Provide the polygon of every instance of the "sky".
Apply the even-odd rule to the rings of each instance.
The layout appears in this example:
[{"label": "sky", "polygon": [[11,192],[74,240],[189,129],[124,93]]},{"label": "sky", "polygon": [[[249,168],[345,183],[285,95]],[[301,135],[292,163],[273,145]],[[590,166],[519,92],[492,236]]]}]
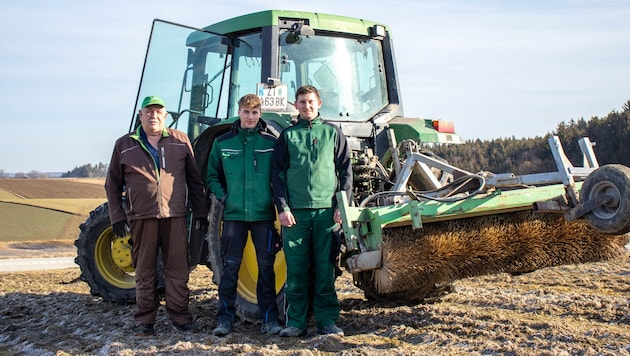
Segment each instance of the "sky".
[{"label": "sky", "polygon": [[387,24],[392,31],[405,116],[454,121],[457,132],[464,140],[535,137],[552,132],[560,122],[605,116],[612,111],[619,111],[630,98],[630,0],[416,0],[402,0],[349,2],[322,0],[304,3],[280,0],[273,1],[143,0],[78,1],[2,0],[0,6],[0,108],[3,133],[0,143],[0,170],[6,172],[65,172],[86,164],[109,163],[114,141],[127,131],[132,116],[152,20],[156,18],[195,27],[203,27],[235,16],[270,9],[311,11],[356,17]]}]

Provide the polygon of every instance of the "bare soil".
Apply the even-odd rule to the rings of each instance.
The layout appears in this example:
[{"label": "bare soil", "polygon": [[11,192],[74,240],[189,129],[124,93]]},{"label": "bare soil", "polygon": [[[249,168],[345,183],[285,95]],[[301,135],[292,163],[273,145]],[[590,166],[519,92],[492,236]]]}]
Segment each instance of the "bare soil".
[{"label": "bare soil", "polygon": [[80,269],[34,272],[0,273],[0,354],[75,355],[197,354],[302,355],[375,355],[496,354],[519,355],[527,354],[550,355],[630,355],[630,255],[613,261],[553,267],[517,276],[500,274],[464,279],[455,282],[453,291],[435,303],[405,306],[376,303],[365,299],[362,292],[353,286],[350,273],[345,272],[336,282],[342,310],[338,325],[344,329],[346,337],[316,335],[313,324],[309,329],[309,335],[302,338],[284,338],[259,334],[259,325],[237,321],[234,332],[223,338],[213,336],[211,332],[216,322],[217,287],[211,282],[212,272],[204,268],[197,268],[191,274],[191,308],[201,329],[198,333],[184,334],[174,331],[161,308],[156,326],[157,335],[150,337],[135,337],[131,335],[133,305],[112,304],[90,295],[88,285],[79,280]]},{"label": "bare soil", "polygon": [[[156,328],[157,336],[139,338],[131,335],[133,306],[109,303],[91,295],[87,284],[81,281],[79,268],[50,271],[0,273],[0,355],[130,355],[144,354],[229,355],[237,354],[260,355],[430,355],[443,354],[504,355],[630,355],[630,254],[612,261],[544,268],[531,273],[513,276],[505,273],[457,280],[453,285],[453,291],[434,303],[403,306],[366,300],[362,291],[353,286],[351,275],[346,271],[336,282],[342,310],[338,325],[345,330],[346,337],[316,335],[312,324],[308,336],[301,338],[284,338],[259,334],[259,325],[238,321],[233,333],[223,338],[214,337],[211,332],[216,325],[217,289],[212,282],[212,272],[200,266],[191,273],[191,309],[201,330],[194,334],[182,334],[173,330],[161,306]],[[0,189],[30,199],[104,198],[103,181],[93,180],[26,179],[14,180],[0,179]],[[77,250],[70,239],[0,243],[0,258],[47,257],[74,256]]]},{"label": "bare soil", "polygon": [[37,199],[98,198],[106,199],[104,187],[104,178],[82,178],[78,179],[66,178],[36,179],[0,179],[0,189],[12,193],[17,196],[26,199]]}]

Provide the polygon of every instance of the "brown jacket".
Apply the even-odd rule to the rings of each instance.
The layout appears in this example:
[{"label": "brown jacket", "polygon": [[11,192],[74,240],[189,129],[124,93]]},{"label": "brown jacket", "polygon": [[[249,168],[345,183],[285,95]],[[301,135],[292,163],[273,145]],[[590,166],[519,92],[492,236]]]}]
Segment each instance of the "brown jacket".
[{"label": "brown jacket", "polygon": [[[178,130],[168,128],[164,130],[162,137],[158,143],[159,171],[151,155],[140,137],[141,126],[135,132],[124,136],[116,140],[105,185],[111,223],[150,218],[166,218],[187,216],[187,203],[193,208],[193,217],[206,217],[207,211],[205,185],[202,180],[194,158],[191,144],[186,134]],[[123,207],[123,192],[126,192],[126,202]]]}]

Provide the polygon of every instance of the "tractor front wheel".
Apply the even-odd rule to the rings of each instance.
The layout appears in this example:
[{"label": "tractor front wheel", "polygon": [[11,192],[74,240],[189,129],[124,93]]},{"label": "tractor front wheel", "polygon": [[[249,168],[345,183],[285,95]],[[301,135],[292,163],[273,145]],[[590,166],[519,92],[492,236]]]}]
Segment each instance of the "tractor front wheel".
[{"label": "tractor front wheel", "polygon": [[108,208],[108,204],[104,203],[91,212],[88,218],[80,227],[80,235],[74,244],[77,248],[77,256],[74,262],[79,265],[82,272],[81,279],[88,283],[91,289],[91,294],[102,297],[106,301],[122,303],[135,303],[135,278],[131,255],[131,247],[129,243],[129,235],[122,238],[116,238],[111,230]]}]

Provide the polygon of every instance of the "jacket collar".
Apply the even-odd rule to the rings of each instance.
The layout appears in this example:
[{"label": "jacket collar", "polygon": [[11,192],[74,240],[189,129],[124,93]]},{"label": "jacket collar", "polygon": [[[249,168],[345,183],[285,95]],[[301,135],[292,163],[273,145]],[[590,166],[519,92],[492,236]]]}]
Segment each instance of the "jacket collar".
[{"label": "jacket collar", "polygon": [[232,125],[232,130],[235,130],[245,132],[254,131],[258,131],[262,132],[263,130],[264,132],[267,127],[266,123],[263,119],[259,119],[258,123],[256,127],[252,129],[242,129],[241,126],[241,121],[239,117]]},{"label": "jacket collar", "polygon": [[321,115],[317,114],[319,115],[311,120],[304,119],[299,116],[297,118],[299,126],[300,125],[310,126],[317,125],[321,124],[323,120],[321,117]]},{"label": "jacket collar", "polygon": [[[141,140],[141,134],[144,134],[146,137],[146,133],[144,133],[144,130],[143,130],[141,125],[139,125],[136,129],[136,131],[131,134],[131,138],[135,139],[136,140]],[[166,137],[170,136],[169,132],[168,132],[167,128],[164,128],[162,132],[162,137]]]}]

